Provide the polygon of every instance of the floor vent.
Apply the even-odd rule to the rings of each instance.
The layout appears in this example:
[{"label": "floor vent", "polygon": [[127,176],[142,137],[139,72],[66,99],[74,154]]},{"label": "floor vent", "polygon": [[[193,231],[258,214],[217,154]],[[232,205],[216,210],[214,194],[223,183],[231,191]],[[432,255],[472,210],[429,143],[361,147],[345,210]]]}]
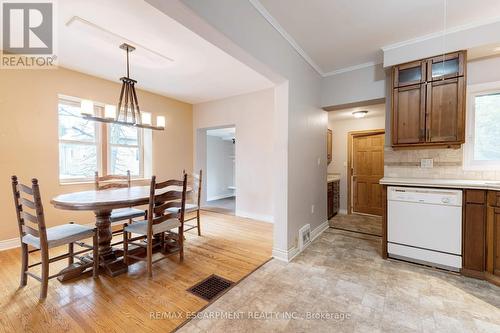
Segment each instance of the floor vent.
[{"label": "floor vent", "polygon": [[299,250],[302,251],[311,241],[311,235],[310,224],[308,224],[304,226],[299,230]]},{"label": "floor vent", "polygon": [[216,298],[229,288],[235,283],[225,279],[219,276],[215,275],[208,276],[209,277],[197,284],[187,290],[193,294],[207,301],[210,301]]}]

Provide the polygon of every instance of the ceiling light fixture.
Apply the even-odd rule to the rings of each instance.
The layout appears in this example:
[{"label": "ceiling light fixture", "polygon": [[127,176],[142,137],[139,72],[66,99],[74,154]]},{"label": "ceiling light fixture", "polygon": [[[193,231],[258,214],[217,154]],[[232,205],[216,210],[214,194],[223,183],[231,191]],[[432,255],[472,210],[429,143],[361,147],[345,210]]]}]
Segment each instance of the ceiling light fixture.
[{"label": "ceiling light fixture", "polygon": [[363,118],[367,115],[368,111],[356,111],[351,114],[356,118]]},{"label": "ceiling light fixture", "polygon": [[497,47],[495,48],[494,49],[495,52],[500,52],[500,47]]},{"label": "ceiling light fixture", "polygon": [[165,116],[157,116],[157,125],[153,127],[151,120],[151,114],[146,112],[141,112],[139,105],[135,88],[137,81],[130,78],[129,53],[134,51],[135,47],[125,43],[119,47],[126,51],[126,55],[127,73],[125,77],[120,78],[122,85],[119,100],[118,107],[111,105],[105,105],[104,116],[95,116],[93,110],[93,102],[82,99],[81,106],[81,114],[85,119],[107,123],[113,123],[125,126],[132,126],[156,130],[165,130]]}]

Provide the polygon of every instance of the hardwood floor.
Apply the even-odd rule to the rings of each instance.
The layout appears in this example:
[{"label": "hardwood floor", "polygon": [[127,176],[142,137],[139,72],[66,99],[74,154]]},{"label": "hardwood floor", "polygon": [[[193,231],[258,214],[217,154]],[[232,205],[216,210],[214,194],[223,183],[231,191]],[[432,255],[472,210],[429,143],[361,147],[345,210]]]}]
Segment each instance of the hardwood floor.
[{"label": "hardwood floor", "polygon": [[[180,264],[176,255],[153,266],[153,279],[148,279],[144,262],[131,265],[127,274],[112,278],[102,275],[96,280],[92,279],[91,274],[63,284],[56,280],[50,280],[47,300],[39,302],[38,297],[40,284],[32,278],[28,278],[28,286],[19,290],[20,256],[19,249],[0,252],[0,327],[0,332],[118,332],[165,332],[172,331],[186,320],[186,315],[199,311],[209,303],[185,291],[188,288],[212,274],[216,274],[235,282],[240,280],[271,258],[272,244],[272,224],[209,212],[202,212],[202,237],[195,236],[195,230],[187,233],[186,237],[184,262]],[[51,273],[57,272],[65,263],[51,265]],[[29,262],[39,259],[33,254]]]}]

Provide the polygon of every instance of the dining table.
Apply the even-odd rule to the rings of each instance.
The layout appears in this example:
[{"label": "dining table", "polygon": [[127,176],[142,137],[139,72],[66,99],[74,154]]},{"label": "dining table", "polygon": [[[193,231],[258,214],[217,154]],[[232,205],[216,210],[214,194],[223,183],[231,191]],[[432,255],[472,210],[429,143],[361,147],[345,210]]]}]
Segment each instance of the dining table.
[{"label": "dining table", "polygon": [[[104,273],[113,277],[127,272],[127,266],[122,259],[123,250],[111,247],[113,235],[110,218],[112,211],[116,209],[145,205],[149,203],[150,191],[150,186],[133,186],[133,187],[102,190],[94,190],[77,192],[58,195],[51,200],[51,204],[58,209],[74,211],[92,211],[95,215],[95,224],[98,231],[98,239],[100,266]],[[76,275],[77,266],[73,269],[68,269],[68,274],[60,279],[62,281],[72,278]],[[173,188],[168,187],[157,191],[157,193],[165,192]]]}]

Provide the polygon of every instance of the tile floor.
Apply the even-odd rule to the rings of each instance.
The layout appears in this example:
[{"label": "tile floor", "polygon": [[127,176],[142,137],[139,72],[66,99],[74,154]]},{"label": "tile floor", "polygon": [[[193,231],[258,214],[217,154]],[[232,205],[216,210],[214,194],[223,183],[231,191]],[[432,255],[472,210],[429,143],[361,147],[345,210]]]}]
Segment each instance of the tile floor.
[{"label": "tile floor", "polygon": [[[180,332],[397,332],[482,332],[487,333],[500,332],[500,288],[482,281],[403,262],[381,259],[379,254],[380,238],[329,228],[292,262],[286,264],[273,259],[212,304],[191,321],[181,328]],[[322,315],[323,319],[309,320],[307,312]],[[284,312],[288,312],[288,318],[284,318]],[[231,315],[241,319],[230,319]]]},{"label": "tile floor", "polygon": [[332,218],[329,222],[330,226],[334,228],[352,231],[365,233],[373,235],[382,236],[382,218],[378,216],[372,216],[353,214],[347,215],[343,215],[339,214]]},{"label": "tile floor", "polygon": [[233,215],[235,214],[235,203],[236,199],[233,195],[233,197],[229,197],[227,198],[209,201],[207,201],[206,205],[201,207],[203,210],[215,212],[224,214]]}]

